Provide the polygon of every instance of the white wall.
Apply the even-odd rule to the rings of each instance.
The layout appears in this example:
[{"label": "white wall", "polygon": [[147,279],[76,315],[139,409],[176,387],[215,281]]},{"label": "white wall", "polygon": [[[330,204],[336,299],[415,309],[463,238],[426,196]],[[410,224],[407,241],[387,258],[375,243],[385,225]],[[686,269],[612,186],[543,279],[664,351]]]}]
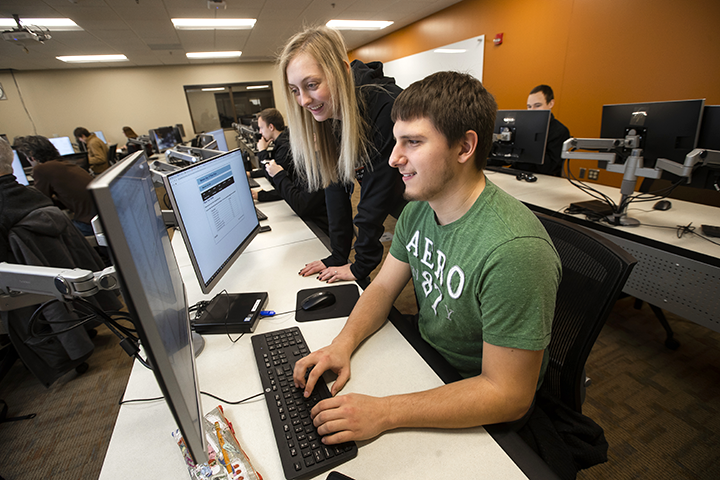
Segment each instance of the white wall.
[{"label": "white wall", "polygon": [[82,126],[92,131],[102,130],[108,142],[122,145],[126,141],[122,131],[123,126],[131,126],[139,135],[160,126],[184,124],[186,137],[193,136],[193,130],[183,86],[229,82],[272,81],[277,108],[284,114],[286,110],[281,86],[282,78],[274,63],[210,64],[203,65],[35,71],[15,71],[14,76],[8,71],[0,71],[0,81],[9,100],[0,101],[0,133],[5,133],[12,143],[13,137],[26,135],[71,136],[75,127]]}]

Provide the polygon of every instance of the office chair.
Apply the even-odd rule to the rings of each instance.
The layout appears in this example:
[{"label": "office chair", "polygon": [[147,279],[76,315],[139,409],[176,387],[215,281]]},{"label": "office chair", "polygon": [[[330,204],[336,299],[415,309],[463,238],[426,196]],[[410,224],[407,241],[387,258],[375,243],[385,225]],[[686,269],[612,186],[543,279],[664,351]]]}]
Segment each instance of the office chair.
[{"label": "office chair", "polygon": [[116,163],[117,159],[116,156],[117,144],[110,144],[108,148],[107,161],[110,166]]},{"label": "office chair", "polygon": [[550,236],[560,256],[562,267],[562,279],[558,289],[551,339],[548,349],[550,357],[542,388],[574,410],[581,414],[585,393],[585,364],[591,350],[621,291],[636,261],[632,256],[623,249],[605,238],[589,230],[560,219],[536,213]]}]

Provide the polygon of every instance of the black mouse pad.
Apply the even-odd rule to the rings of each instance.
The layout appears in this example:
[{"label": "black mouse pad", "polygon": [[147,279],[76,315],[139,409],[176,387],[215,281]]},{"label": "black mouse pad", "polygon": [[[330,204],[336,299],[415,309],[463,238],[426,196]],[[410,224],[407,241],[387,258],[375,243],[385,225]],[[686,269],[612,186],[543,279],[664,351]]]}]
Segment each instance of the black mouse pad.
[{"label": "black mouse pad", "polygon": [[[329,286],[302,290],[297,293],[295,318],[297,322],[303,322],[348,316],[354,307],[359,297],[359,292],[356,284],[343,284],[345,285]],[[321,291],[328,291],[334,294],[336,298],[336,302],[332,305],[324,307],[311,311],[302,310],[301,304],[308,296]]]}]

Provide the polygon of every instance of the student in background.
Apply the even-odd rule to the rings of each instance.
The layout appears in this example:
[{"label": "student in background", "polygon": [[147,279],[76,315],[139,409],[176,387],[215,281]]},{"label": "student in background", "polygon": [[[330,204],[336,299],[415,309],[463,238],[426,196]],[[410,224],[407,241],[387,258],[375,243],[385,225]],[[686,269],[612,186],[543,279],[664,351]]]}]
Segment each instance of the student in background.
[{"label": "student in background", "polygon": [[83,235],[91,237],[94,233],[90,223],[96,212],[93,201],[86,187],[92,180],[91,175],[77,165],[61,160],[59,153],[55,147],[45,136],[25,136],[19,143],[19,148],[27,157],[33,167],[32,175],[34,180],[34,187],[47,197],[55,200],[73,213],[73,222]]},{"label": "student in background", "polygon": [[[398,216],[404,205],[402,177],[387,164],[394,142],[390,112],[395,98],[401,91],[392,78],[385,77],[380,62],[364,63],[357,60],[349,63],[343,38],[338,31],[325,27],[309,28],[292,37],[283,49],[279,62],[282,73],[288,108],[288,123],[292,131],[290,140],[296,169],[312,190],[325,189],[332,255],[305,265],[299,272],[304,276],[318,274],[318,280],[330,283],[345,280],[365,280],[382,259],[383,247],[380,238],[384,231],[383,223],[388,214]],[[355,181],[361,186],[357,215],[353,218],[351,199]],[[349,263],[349,256],[353,247],[355,251],[354,263]],[[354,226],[357,230],[357,237],[353,245]]]},{"label": "student in background", "polygon": [[[544,162],[542,165],[537,165],[520,163],[516,164],[516,168],[532,172],[562,177],[564,160],[561,158],[562,146],[565,140],[570,138],[569,130],[551,114]],[[551,110],[554,105],[554,93],[551,87],[547,85],[539,85],[532,89],[527,100],[527,110]]]},{"label": "student in background", "polygon": [[95,175],[103,172],[109,168],[108,158],[108,146],[99,138],[93,133],[82,127],[77,127],[74,131],[74,135],[77,139],[85,144],[88,154],[88,160],[90,165],[90,169]]},{"label": "student in background", "polygon": [[[328,235],[328,220],[325,202],[325,195],[323,190],[310,191],[306,183],[296,174],[292,159],[292,153],[290,148],[289,131],[285,126],[282,114],[274,107],[262,110],[258,116],[258,127],[262,136],[257,145],[258,150],[257,157],[259,161],[265,165],[265,172],[268,179],[275,188],[270,191],[253,191],[253,198],[261,202],[281,200],[285,200],[295,213],[302,218],[313,222]],[[268,148],[271,143],[273,146],[271,158]]]}]

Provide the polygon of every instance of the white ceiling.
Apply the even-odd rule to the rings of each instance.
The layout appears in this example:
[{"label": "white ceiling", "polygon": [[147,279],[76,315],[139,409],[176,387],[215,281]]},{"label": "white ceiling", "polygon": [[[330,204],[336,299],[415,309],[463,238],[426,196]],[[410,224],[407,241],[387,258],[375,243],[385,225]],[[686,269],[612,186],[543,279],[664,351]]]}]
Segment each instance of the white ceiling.
[{"label": "white ceiling", "polygon": [[[13,43],[0,40],[0,69],[33,70],[68,68],[96,68],[100,66],[144,66],[207,63],[227,63],[227,60],[187,60],[185,52],[239,50],[244,54],[235,62],[271,61],[289,37],[307,25],[324,24],[331,19],[392,20],[394,24],[381,31],[343,31],[349,50],[358,47],[454,4],[460,0],[226,0],[227,9],[208,9],[208,0],[0,0],[0,18],[12,18],[13,13],[26,18],[69,17],[85,31],[50,31],[52,38],[43,44],[33,41],[25,42],[28,52]],[[174,28],[170,18],[256,18],[257,22],[252,30],[221,31],[179,31]],[[125,54],[130,62],[99,64],[68,64],[54,58],[63,55],[88,55],[92,54]]]}]

